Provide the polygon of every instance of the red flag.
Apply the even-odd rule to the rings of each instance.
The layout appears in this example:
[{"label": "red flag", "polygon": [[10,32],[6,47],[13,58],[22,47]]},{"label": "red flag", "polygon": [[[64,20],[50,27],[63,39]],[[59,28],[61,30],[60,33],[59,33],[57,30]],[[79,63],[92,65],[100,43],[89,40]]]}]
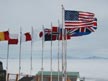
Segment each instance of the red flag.
[{"label": "red flag", "polygon": [[[64,40],[68,40],[72,38],[71,37],[70,35],[65,35],[64,38]],[[61,34],[58,40],[62,40],[62,34]]]},{"label": "red flag", "polygon": [[18,44],[18,39],[9,39],[8,44]]},{"label": "red flag", "polygon": [[18,44],[18,34],[10,34],[9,37],[8,44]]},{"label": "red flag", "polygon": [[52,32],[54,33],[58,33],[57,34],[60,32],[60,28],[56,26],[53,26],[52,28]]},{"label": "red flag", "polygon": [[21,35],[21,42],[25,42],[33,40],[32,39],[30,32],[27,32]]},{"label": "red flag", "polygon": [[25,38],[26,36],[25,41],[31,41],[32,40],[31,36],[29,32],[25,33]]},{"label": "red flag", "polygon": [[9,40],[9,32],[7,31],[4,32],[5,38],[5,40]]}]

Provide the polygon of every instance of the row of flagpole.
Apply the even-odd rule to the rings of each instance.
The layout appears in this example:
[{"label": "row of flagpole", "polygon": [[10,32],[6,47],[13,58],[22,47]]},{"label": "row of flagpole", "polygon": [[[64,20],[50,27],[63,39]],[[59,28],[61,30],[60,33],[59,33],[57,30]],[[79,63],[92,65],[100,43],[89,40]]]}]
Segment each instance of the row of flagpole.
[{"label": "row of flagpole", "polygon": [[[22,48],[21,47],[22,47],[22,43],[21,42],[23,41],[21,39],[22,39],[22,28],[20,27],[20,34],[19,37],[20,37],[20,40],[19,40],[19,74],[20,74],[20,70],[21,70],[21,51],[22,51]],[[7,47],[7,62],[6,62],[7,64],[6,65],[7,65],[6,69],[7,68],[7,71],[8,71],[8,59],[9,59],[9,43]],[[30,60],[31,62],[30,63],[31,68],[30,69],[32,70],[32,45],[33,43],[32,42],[33,40],[31,40],[31,52],[30,53],[31,53],[30,55],[31,55],[30,57]],[[42,60],[43,60],[43,51],[44,51],[44,36],[42,37]],[[52,41],[51,41],[51,52],[50,52],[52,54]],[[51,63],[50,63],[52,68],[52,55],[51,55]],[[31,33],[31,36],[33,36],[33,28],[32,28],[32,33]],[[42,68],[43,68],[43,61],[42,61]],[[44,26],[43,26],[43,30],[44,30]],[[52,24],[51,24],[51,27],[52,27]],[[59,43],[58,43],[58,46],[59,46]],[[59,51],[58,51],[58,54],[59,54]],[[59,47],[58,50],[59,50]],[[30,73],[31,74],[31,72]],[[58,21],[59,22],[59,21]],[[59,24],[59,23],[58,24]],[[58,41],[59,41],[59,40]]]},{"label": "row of flagpole", "polygon": [[[62,4],[62,55],[61,53],[62,57],[62,81],[66,81],[67,79],[66,70],[67,72],[67,39],[66,41],[67,38],[64,33],[64,29],[63,31],[64,27],[64,8]],[[52,81],[52,33],[51,36],[51,46],[50,55],[51,53],[50,60],[50,70],[51,72],[50,77],[50,81]],[[60,57],[59,46],[60,45],[59,42],[60,43],[58,38],[58,53],[57,52],[58,56],[58,81],[59,81],[60,77],[59,74],[60,76],[59,72],[60,74],[60,59],[59,61]],[[41,81],[43,81],[43,68],[44,70],[43,65],[43,59],[44,45],[44,36],[42,38],[42,65],[41,70],[42,72],[41,77]],[[58,27],[60,27],[59,20],[58,22]],[[64,35],[66,37],[64,42]],[[43,32],[44,30],[44,25],[43,27]],[[51,22],[51,26],[52,28],[52,24]],[[42,34],[44,35],[44,33]],[[66,32],[65,31],[65,33],[66,33]],[[59,35],[58,36],[59,38]]]},{"label": "row of flagpole", "polygon": [[[64,23],[63,25],[64,21],[64,9],[62,4],[62,70],[63,76],[62,77],[62,81],[66,81],[67,77],[66,79],[67,75],[66,77],[67,62],[67,40],[64,41],[64,34],[65,36],[64,32],[63,28],[64,30]],[[51,72],[50,77],[50,81],[52,81],[52,33],[51,36],[51,43],[50,56],[50,70]],[[41,81],[43,81],[43,70],[44,72],[43,64],[43,60],[44,46],[44,36],[42,38],[42,63],[41,70],[42,72],[41,77]],[[60,45],[59,42],[60,43],[58,39],[58,53],[57,52],[58,56],[57,54],[58,58],[58,81],[59,81],[60,77],[59,74],[60,76],[59,72],[60,74],[60,59],[59,61],[60,57],[59,46]],[[58,27],[60,27],[59,20],[58,22]],[[43,27],[43,32],[44,30],[44,25]],[[52,24],[51,22],[51,26],[52,28]],[[43,34],[44,35],[44,31]],[[59,38],[59,35],[58,36]]]},{"label": "row of flagpole", "polygon": [[[64,32],[63,28],[64,30],[64,9],[62,4],[62,72],[63,74],[62,81],[66,81],[66,76],[67,62],[67,55],[66,57],[67,53],[66,55],[67,51],[67,45],[66,47],[67,43],[67,40],[64,41],[64,36],[65,36]],[[22,34],[22,30],[20,26],[20,34],[19,49],[19,76],[21,73],[21,61],[22,63],[21,58],[21,54],[22,56],[21,51],[22,51],[21,44],[22,46],[21,42]],[[44,55],[43,57],[44,53],[44,37],[43,35],[42,38],[42,54],[41,61],[42,59],[41,63],[42,65],[41,66],[42,76],[41,80],[43,81],[43,74],[44,68],[43,64],[44,60]],[[57,52],[58,56],[58,81],[59,81],[59,77],[60,67],[60,54],[59,49],[60,51],[59,47],[60,43],[59,45],[60,41],[58,39],[58,54]],[[51,44],[50,55],[51,53],[50,60],[50,66],[51,76],[50,80],[52,81],[52,40],[51,40]],[[32,50],[33,42],[32,44],[33,40],[31,40],[31,50],[30,54],[31,52],[30,56],[31,54],[30,59],[30,74],[32,74]],[[7,47],[7,55],[6,64],[7,74],[8,72],[8,66],[9,52],[9,44]],[[32,27],[32,31],[31,35],[33,36],[33,29]],[[58,27],[60,27],[59,20],[58,22]],[[44,26],[42,26],[43,32],[44,30]],[[52,33],[51,35],[51,39],[52,39]],[[51,26],[52,28],[52,24],[51,22]],[[44,31],[43,34],[44,35]]]},{"label": "row of flagpole", "polygon": [[[19,37],[20,35],[19,46],[19,74],[21,74],[21,57],[22,53],[21,55],[22,47],[21,49],[22,45],[21,47],[22,43],[21,44],[22,40],[21,42],[22,36],[22,28],[20,26],[20,33]],[[8,67],[9,63],[9,51],[10,53],[9,49],[10,51],[9,47],[9,43],[7,46],[7,51],[6,64],[6,69],[8,74],[8,71],[9,67],[8,69],[9,65]],[[33,42],[32,44],[33,40],[31,40],[31,45],[30,58],[30,74],[32,74],[32,50]],[[33,26],[32,28],[32,32],[31,36],[33,36]],[[8,31],[9,31],[9,30],[8,29]]]}]

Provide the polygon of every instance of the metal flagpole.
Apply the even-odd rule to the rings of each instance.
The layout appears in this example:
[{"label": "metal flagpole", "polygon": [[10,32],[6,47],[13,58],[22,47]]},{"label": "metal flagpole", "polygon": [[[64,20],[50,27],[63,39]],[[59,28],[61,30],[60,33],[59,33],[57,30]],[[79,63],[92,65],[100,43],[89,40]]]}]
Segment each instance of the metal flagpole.
[{"label": "metal flagpole", "polygon": [[[9,57],[9,45],[8,43],[7,50],[7,54],[6,65],[6,69],[7,73],[6,76],[8,76],[8,65],[9,61],[8,63],[9,59],[8,61]],[[9,42],[9,41],[8,40],[8,42]],[[7,78],[6,77],[6,79],[7,79]]]},{"label": "metal flagpole", "polygon": [[60,61],[59,60],[60,54],[59,50],[61,49],[59,49],[60,39],[59,41],[60,35],[60,28],[59,30],[60,24],[58,19],[58,81],[59,81],[60,77],[59,78],[60,74],[59,75],[60,71]]},{"label": "metal flagpole", "polygon": [[42,72],[41,77],[41,81],[43,81],[43,69],[44,71],[43,64],[43,60],[44,48],[44,35],[45,37],[44,32],[44,24],[42,27],[43,32],[42,39],[42,58],[41,56],[42,61],[41,72]]},{"label": "metal flagpole", "polygon": [[19,44],[20,42],[19,54],[19,77],[20,79],[21,69],[21,44],[22,34],[22,30],[20,26],[20,39]]},{"label": "metal flagpole", "polygon": [[[50,81],[52,81],[52,30],[51,32],[51,53],[50,51],[51,55],[50,59],[51,58],[50,64],[51,68],[50,66],[51,74]],[[52,22],[51,24],[51,30],[52,28]]]},{"label": "metal flagpole", "polygon": [[67,80],[67,30],[65,30],[65,47],[64,45],[65,49],[65,80]]},{"label": "metal flagpole", "polygon": [[65,74],[65,55],[64,51],[65,53],[64,46],[64,8],[62,4],[62,70],[63,76],[62,77],[62,81],[66,81]]},{"label": "metal flagpole", "polygon": [[6,81],[7,81],[8,73],[8,65],[9,53],[9,45],[8,43],[7,50],[7,54],[6,65],[6,72],[7,70],[6,77]]},{"label": "metal flagpole", "polygon": [[33,39],[33,26],[31,32],[31,38],[32,36],[31,41],[31,51],[30,64],[30,76],[32,73],[32,51]]},{"label": "metal flagpole", "polygon": [[[6,70],[8,74],[8,65],[9,53],[9,39],[8,41],[7,51],[7,55],[6,64]],[[9,33],[9,28],[8,31]]]}]

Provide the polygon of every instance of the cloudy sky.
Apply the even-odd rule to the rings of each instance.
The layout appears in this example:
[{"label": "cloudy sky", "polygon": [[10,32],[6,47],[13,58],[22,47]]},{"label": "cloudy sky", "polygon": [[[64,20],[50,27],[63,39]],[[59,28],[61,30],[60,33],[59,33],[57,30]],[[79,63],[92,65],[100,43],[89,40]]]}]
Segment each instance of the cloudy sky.
[{"label": "cloudy sky", "polygon": [[[0,0],[0,31],[7,30],[8,28],[10,32],[13,33],[19,33],[20,29],[20,27],[22,27],[22,31],[25,32],[31,31],[31,27],[35,27],[33,28],[37,31],[40,31],[43,25],[48,28],[52,27],[51,26],[51,21],[53,25],[58,25],[58,19],[59,19],[61,23],[61,17],[62,12],[61,8],[61,4],[63,4],[65,9],[71,10],[86,11],[95,13],[96,18],[97,16],[98,22],[98,29],[93,33],[89,35],[78,37],[74,37],[70,40],[69,40],[67,44],[68,48],[68,55],[71,56],[83,57],[90,56],[97,56],[108,57],[108,45],[107,40],[108,42],[108,35],[107,37],[108,31],[108,25],[107,21],[108,17],[108,10],[107,12],[108,4],[107,6],[108,1],[106,0]],[[36,54],[41,54],[41,40],[40,42],[39,40],[35,42],[33,46],[33,53]],[[3,54],[6,54],[7,49],[6,45],[8,44],[5,42],[0,42],[0,57],[3,57]],[[22,44],[23,55],[25,52],[25,54],[30,53],[30,42]],[[19,49],[18,51],[19,46],[18,45],[14,46],[16,45],[12,46],[10,46],[10,54],[18,53]],[[49,54],[50,52],[50,42],[45,42],[45,53]],[[53,42],[53,51],[54,55],[56,53],[55,50],[57,50],[57,41]],[[13,54],[12,56],[14,56]],[[35,56],[36,58],[36,55]]]}]

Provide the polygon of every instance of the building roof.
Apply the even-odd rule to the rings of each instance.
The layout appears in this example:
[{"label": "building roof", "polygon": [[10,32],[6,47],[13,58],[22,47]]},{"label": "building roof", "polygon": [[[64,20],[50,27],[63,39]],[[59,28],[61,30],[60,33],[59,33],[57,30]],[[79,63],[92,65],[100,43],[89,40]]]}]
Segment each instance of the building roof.
[{"label": "building roof", "polygon": [[23,77],[19,80],[17,81],[30,81],[34,78],[32,77],[25,77],[27,76]]},{"label": "building roof", "polygon": [[[67,76],[78,77],[79,77],[79,72],[67,72]],[[49,76],[50,74],[51,76],[51,71],[43,71],[43,75]],[[52,76],[58,76],[58,72],[57,71],[53,71],[52,74]],[[37,75],[41,75],[42,72],[40,70],[37,74]],[[59,75],[62,76],[62,72],[59,72]]]}]

